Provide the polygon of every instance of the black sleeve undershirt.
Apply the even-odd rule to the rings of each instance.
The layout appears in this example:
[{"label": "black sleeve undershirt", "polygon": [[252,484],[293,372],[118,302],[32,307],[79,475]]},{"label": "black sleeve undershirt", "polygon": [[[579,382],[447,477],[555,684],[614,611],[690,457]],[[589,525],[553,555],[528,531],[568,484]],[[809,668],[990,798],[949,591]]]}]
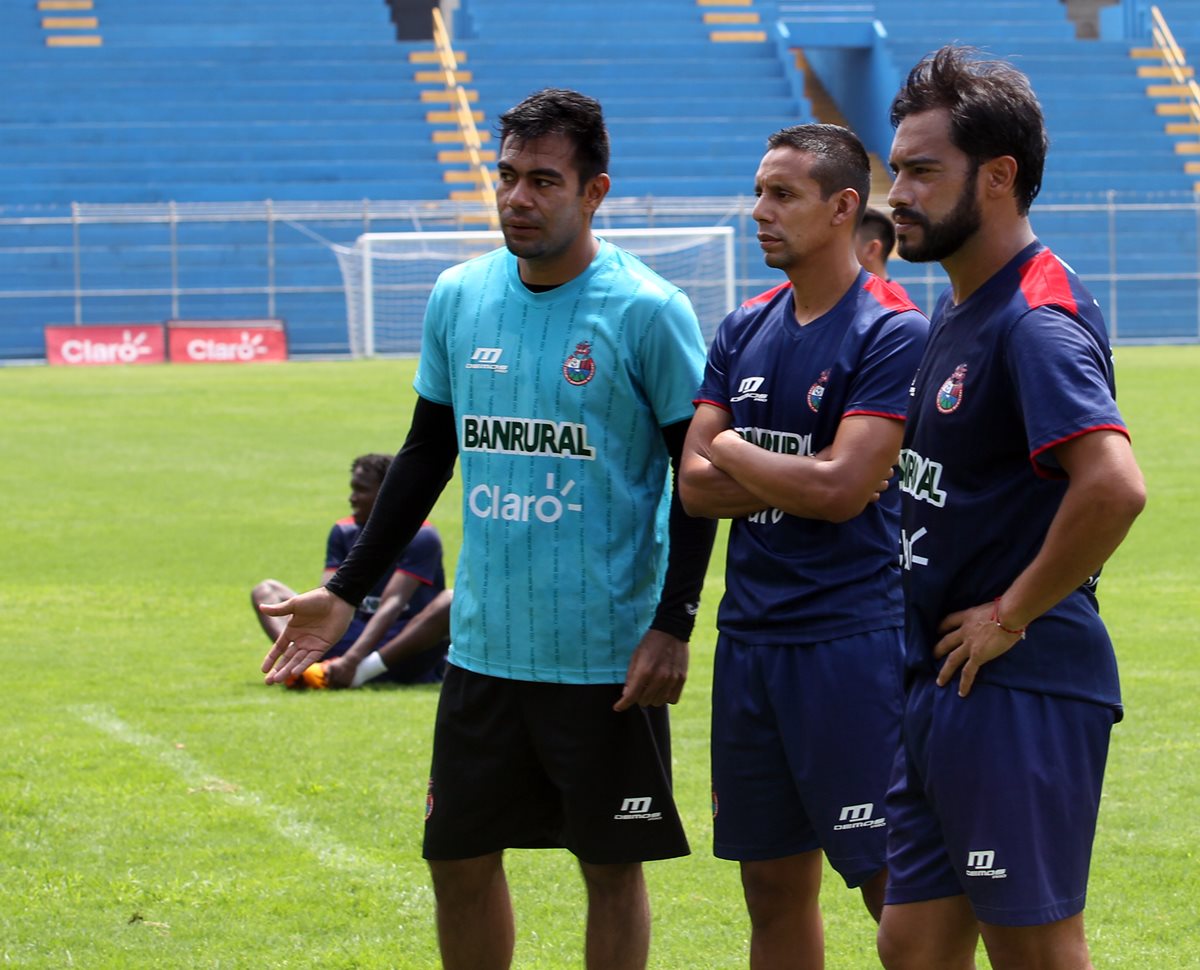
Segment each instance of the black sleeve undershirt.
[{"label": "black sleeve undershirt", "polygon": [[350,552],[326,585],[331,592],[357,607],[381,577],[390,569],[398,555],[413,539],[451,477],[458,452],[455,418],[453,408],[418,397],[413,413],[412,423],[405,444],[390,465],[368,521]]},{"label": "black sleeve undershirt", "polygon": [[[357,607],[382,575],[389,570],[399,552],[411,542],[451,477],[458,452],[454,409],[418,397],[408,437],[388,470],[369,519],[353,548],[325,587],[342,599]],[[689,517],[683,509],[676,480],[689,420],[661,428],[672,466],[672,493],[669,522],[669,551],[667,568],[660,600],[651,628],[687,641],[691,635],[717,526],[716,520]]]},{"label": "black sleeve undershirt", "polygon": [[670,457],[672,468],[672,483],[669,525],[669,550],[667,568],[659,605],[650,627],[686,641],[692,632],[718,523],[715,519],[693,518],[684,511],[678,489],[679,468],[690,419],[661,428]]}]

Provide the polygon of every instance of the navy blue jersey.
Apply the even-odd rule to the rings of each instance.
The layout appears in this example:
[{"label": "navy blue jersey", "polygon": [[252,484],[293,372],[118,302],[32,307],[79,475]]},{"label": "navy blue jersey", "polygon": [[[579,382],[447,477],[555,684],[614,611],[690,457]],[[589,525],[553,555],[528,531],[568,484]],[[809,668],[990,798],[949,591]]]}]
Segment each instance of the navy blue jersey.
[{"label": "navy blue jersey", "polygon": [[[730,412],[733,426],[744,438],[772,451],[812,456],[832,443],[842,418],[853,415],[874,415],[904,421],[909,386],[928,332],[928,321],[897,289],[863,270],[853,285],[831,311],[802,327],[795,322],[792,286],[787,283],[750,300],[725,318],[712,345],[697,402],[712,404]],[[773,508],[731,521],[725,591],[718,615],[718,628],[727,635],[751,643],[814,643],[902,624],[902,603],[898,563],[899,495],[894,486],[856,517],[842,524],[793,516]]]},{"label": "navy blue jersey", "polygon": [[[1054,455],[1055,446],[1093,431],[1126,428],[1116,405],[1111,352],[1101,311],[1072,270],[1039,242],[1033,242],[959,306],[944,293],[934,313],[934,326],[913,387],[901,460],[902,551],[907,609],[906,635],[910,666],[931,669],[938,624],[948,613],[988,602],[1002,593],[1038,553],[1068,485]],[[1093,583],[1088,583],[1029,625],[1027,639],[981,668],[977,680],[1119,706],[1119,688],[1113,647],[1099,618]]]},{"label": "navy blue jersey", "polygon": [[[406,572],[418,580],[418,586],[386,637],[391,638],[414,616],[445,588],[441,537],[434,526],[426,522],[396,560],[391,570],[378,580],[356,612],[355,619],[364,623],[376,612],[386,585],[396,571]],[[352,517],[348,516],[333,524],[328,537],[325,562],[325,569],[336,569],[344,560],[357,539],[361,530]]]}]

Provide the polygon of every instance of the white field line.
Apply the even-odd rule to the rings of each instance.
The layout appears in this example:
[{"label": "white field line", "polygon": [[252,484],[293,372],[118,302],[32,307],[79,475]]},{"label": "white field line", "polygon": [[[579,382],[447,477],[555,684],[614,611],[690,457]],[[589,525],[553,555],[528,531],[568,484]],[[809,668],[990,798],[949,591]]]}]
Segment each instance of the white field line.
[{"label": "white field line", "polygon": [[184,750],[161,738],[139,731],[103,707],[90,705],[75,708],[75,713],[86,723],[112,738],[133,747],[140,753],[169,767],[192,789],[209,793],[264,819],[291,845],[311,851],[322,865],[376,882],[400,897],[421,897],[427,906],[431,899],[431,892],[426,888],[403,888],[397,893],[397,874],[393,866],[366,857],[339,842],[330,832],[298,817],[292,812],[274,805],[237,783],[220,777],[210,771]]}]

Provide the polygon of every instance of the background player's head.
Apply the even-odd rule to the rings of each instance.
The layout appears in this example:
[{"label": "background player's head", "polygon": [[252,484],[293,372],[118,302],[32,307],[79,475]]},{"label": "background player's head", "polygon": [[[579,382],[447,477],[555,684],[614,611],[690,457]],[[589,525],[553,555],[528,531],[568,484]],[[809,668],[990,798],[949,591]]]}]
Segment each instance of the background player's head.
[{"label": "background player's head", "polygon": [[500,116],[497,125],[501,151],[510,140],[523,143],[536,140],[548,135],[563,135],[573,147],[575,166],[580,192],[591,179],[608,171],[610,151],[608,135],[600,102],[570,89],[548,88],[532,94]]},{"label": "background player's head", "polygon": [[892,221],[886,214],[877,209],[868,207],[855,234],[855,248],[860,264],[869,271],[883,279],[887,279],[886,270],[887,261],[895,247],[896,235]]},{"label": "background player's head", "polygon": [[361,526],[365,524],[375,503],[378,493],[392,460],[392,456],[378,453],[369,453],[355,458],[351,466],[350,490],[349,501],[355,522]]},{"label": "background player's head", "polygon": [[854,231],[866,207],[870,184],[870,162],[860,140],[846,128],[825,124],[807,124],[785,128],[771,135],[755,178],[756,203],[752,214],[759,227],[758,236],[767,266],[788,271],[824,258],[832,245],[840,256],[843,243],[848,256]]},{"label": "background player's head", "polygon": [[986,161],[1005,155],[1016,160],[1017,171],[1013,189],[1020,215],[1025,215],[1040,190],[1048,144],[1042,110],[1026,76],[1006,61],[980,59],[972,48],[948,45],[923,58],[911,71],[893,101],[889,115],[894,129],[912,115],[943,108],[948,114],[951,143],[969,157],[976,169]]}]

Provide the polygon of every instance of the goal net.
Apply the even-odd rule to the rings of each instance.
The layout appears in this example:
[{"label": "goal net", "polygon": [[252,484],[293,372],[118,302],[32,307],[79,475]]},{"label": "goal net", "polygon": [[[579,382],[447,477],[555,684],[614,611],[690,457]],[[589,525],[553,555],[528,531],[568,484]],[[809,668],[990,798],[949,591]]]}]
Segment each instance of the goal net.
[{"label": "goal net", "polygon": [[[353,356],[418,353],[420,349],[423,317],[427,300],[438,275],[447,268],[504,245],[500,231],[379,232],[360,235],[353,246],[334,246],[342,273],[347,305],[349,342]],[[687,293],[697,313],[706,342],[710,342],[721,320],[735,306],[734,236],[732,226],[713,227],[596,229],[596,234],[637,255],[653,270]]]}]

